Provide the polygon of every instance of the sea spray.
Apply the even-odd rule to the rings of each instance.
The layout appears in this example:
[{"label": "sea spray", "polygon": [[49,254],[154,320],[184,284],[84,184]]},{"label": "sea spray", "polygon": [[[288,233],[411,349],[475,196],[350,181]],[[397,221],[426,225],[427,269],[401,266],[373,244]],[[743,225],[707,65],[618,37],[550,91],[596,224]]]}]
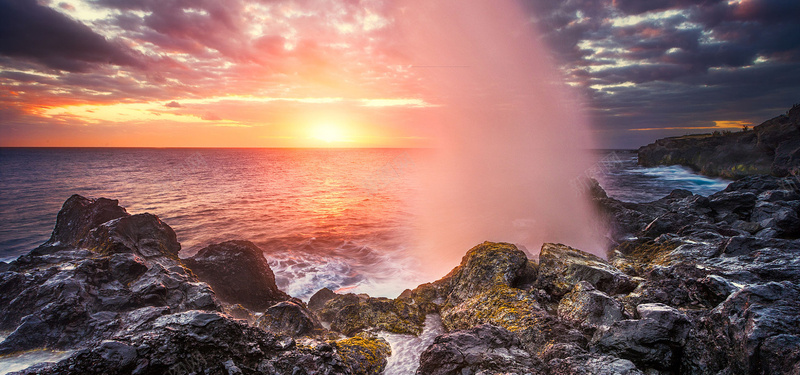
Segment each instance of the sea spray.
[{"label": "sea spray", "polygon": [[593,155],[588,151],[594,147],[587,119],[582,113],[580,102],[564,87],[560,74],[552,66],[545,47],[539,42],[529,20],[514,1],[468,2],[447,0],[430,2],[411,2],[399,8],[394,20],[404,42],[399,48],[406,56],[428,101],[437,105],[426,120],[436,129],[435,158],[420,171],[424,189],[418,202],[419,255],[432,276],[442,276],[472,246],[485,240],[517,243],[535,255],[543,242],[559,242],[602,255],[605,230],[597,221],[587,198],[576,183],[592,167]]}]

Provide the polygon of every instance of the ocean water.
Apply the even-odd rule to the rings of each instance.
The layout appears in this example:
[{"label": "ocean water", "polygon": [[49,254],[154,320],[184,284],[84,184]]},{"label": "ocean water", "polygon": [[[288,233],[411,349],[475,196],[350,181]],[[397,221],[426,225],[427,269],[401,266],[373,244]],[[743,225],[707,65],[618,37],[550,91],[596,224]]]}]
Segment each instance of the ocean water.
[{"label": "ocean water", "polygon": [[413,170],[425,151],[397,149],[4,149],[0,149],[0,260],[8,261],[31,250],[49,238],[61,205],[71,194],[116,199],[131,214],[149,212],[157,215],[175,230],[182,245],[182,256],[189,256],[208,244],[233,239],[251,240],[265,250],[280,288],[291,295],[305,299],[322,287],[350,290],[394,297],[406,287],[424,282],[416,279],[413,262],[404,253],[412,223],[408,199],[414,189]]},{"label": "ocean water", "polygon": [[[375,296],[396,297],[402,290],[430,280],[417,273],[417,263],[409,254],[414,218],[410,207],[419,188],[415,173],[429,155],[426,150],[404,149],[0,149],[0,260],[8,261],[31,250],[49,238],[58,210],[71,194],[116,199],[132,214],[147,212],[156,214],[176,231],[185,257],[212,243],[233,239],[251,240],[264,250],[281,289],[293,296],[306,299],[322,287],[343,291],[363,292]],[[707,195],[724,188],[729,181],[704,178],[679,167],[642,168],[636,165],[635,153],[621,151],[600,153],[598,167],[590,171],[614,198],[638,202],[658,199],[677,187]]]},{"label": "ocean water", "polygon": [[723,179],[711,178],[696,174],[689,168],[677,166],[642,167],[638,165],[636,152],[628,150],[618,150],[614,151],[605,151],[598,154],[600,160],[590,174],[598,180],[609,196],[623,201],[641,203],[659,199],[667,195],[674,189],[684,189],[696,194],[707,196],[726,188],[731,181]]}]

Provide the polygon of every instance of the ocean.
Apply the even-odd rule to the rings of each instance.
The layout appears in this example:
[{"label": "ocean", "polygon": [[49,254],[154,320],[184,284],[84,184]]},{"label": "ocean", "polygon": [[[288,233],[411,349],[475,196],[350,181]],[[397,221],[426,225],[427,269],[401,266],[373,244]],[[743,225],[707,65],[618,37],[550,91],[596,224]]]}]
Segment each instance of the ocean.
[{"label": "ocean", "polygon": [[[412,149],[114,149],[92,148],[51,149],[0,148],[0,260],[9,261],[29,251],[48,239],[61,205],[72,194],[115,199],[132,214],[148,212],[157,215],[175,230],[182,245],[182,257],[190,256],[208,244],[234,239],[250,240],[262,248],[275,274],[278,286],[290,295],[306,300],[320,288],[367,293],[374,296],[396,297],[403,289],[430,281],[416,271],[418,266],[409,254],[414,218],[411,205],[419,185],[414,174],[429,156],[428,150]],[[705,195],[724,189],[730,181],[706,178],[681,167],[642,168],[636,165],[636,154],[628,151],[605,151],[598,154],[599,167],[587,172],[598,179],[609,195],[623,200],[639,202],[659,199],[678,187]]]}]

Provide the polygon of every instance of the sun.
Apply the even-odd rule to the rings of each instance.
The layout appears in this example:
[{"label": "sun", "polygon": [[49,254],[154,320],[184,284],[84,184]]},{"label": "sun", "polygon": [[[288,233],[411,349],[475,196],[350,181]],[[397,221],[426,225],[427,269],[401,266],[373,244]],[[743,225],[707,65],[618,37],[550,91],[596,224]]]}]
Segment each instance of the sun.
[{"label": "sun", "polygon": [[327,143],[341,142],[345,141],[344,135],[342,129],[335,124],[329,123],[324,123],[315,126],[311,131],[312,138],[323,141]]}]

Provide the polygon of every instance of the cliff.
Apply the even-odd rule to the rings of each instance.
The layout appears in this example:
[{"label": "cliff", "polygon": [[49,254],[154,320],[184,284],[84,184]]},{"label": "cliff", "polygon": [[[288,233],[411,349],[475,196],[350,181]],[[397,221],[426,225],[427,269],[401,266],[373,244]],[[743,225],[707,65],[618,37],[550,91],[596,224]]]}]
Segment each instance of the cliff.
[{"label": "cliff", "polygon": [[661,165],[680,165],[692,168],[702,174],[709,176],[737,179],[750,175],[771,174],[779,177],[788,175],[795,169],[800,167],[800,105],[794,105],[787,113],[771,119],[747,131],[683,136],[660,139],[638,150],[639,165],[650,167]]}]

